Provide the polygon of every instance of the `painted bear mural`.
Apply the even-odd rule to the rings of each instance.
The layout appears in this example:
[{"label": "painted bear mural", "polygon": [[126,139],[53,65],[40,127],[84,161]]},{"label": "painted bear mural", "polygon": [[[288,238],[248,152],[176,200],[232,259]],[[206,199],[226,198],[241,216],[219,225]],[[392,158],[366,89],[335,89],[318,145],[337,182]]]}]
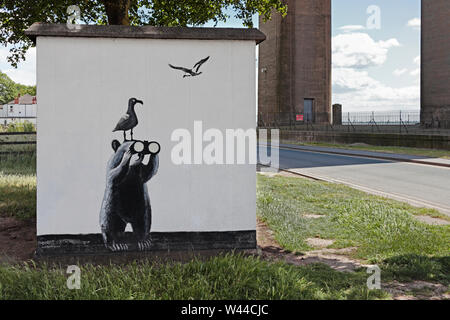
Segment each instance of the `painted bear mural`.
[{"label": "painted bear mural", "polygon": [[[106,176],[106,186],[100,214],[100,225],[105,246],[112,251],[122,251],[131,249],[130,244],[135,246],[141,251],[150,249],[150,233],[152,213],[149,195],[146,184],[158,171],[159,161],[158,155],[160,148],[159,143],[135,140],[120,142],[114,139],[112,146],[114,153],[108,162]],[[125,236],[125,229],[128,223],[132,226],[132,241],[127,240]],[[145,154],[149,154],[148,164],[143,163]]]}]

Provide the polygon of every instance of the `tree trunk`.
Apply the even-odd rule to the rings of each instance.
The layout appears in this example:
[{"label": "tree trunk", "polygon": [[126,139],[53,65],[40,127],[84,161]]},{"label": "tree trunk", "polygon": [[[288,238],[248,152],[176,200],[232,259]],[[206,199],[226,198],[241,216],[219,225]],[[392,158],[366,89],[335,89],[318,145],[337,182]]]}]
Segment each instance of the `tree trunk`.
[{"label": "tree trunk", "polygon": [[108,24],[113,25],[130,25],[128,12],[130,5],[130,0],[102,0],[105,7],[106,14],[108,18]]}]

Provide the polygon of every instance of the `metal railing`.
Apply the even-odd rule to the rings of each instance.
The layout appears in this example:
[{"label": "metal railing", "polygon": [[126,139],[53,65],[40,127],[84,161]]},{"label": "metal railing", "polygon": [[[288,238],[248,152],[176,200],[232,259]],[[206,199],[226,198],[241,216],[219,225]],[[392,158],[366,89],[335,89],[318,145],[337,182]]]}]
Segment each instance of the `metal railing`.
[{"label": "metal railing", "polygon": [[0,125],[6,126],[7,125],[13,122],[20,123],[27,121],[33,123],[35,126],[37,118],[34,116],[0,116]]},{"label": "metal railing", "polygon": [[379,125],[413,125],[420,124],[420,111],[397,111],[393,112],[349,112],[343,113],[342,118],[342,124],[345,125],[353,124],[354,125],[372,125],[370,124]]},{"label": "metal railing", "polygon": [[341,118],[341,123],[330,123],[332,117],[329,113],[315,114],[315,121],[306,121],[306,118],[302,121],[296,121],[300,118],[297,114],[290,112],[280,112],[258,113],[258,126],[260,127],[310,131],[358,132],[365,133],[392,133],[413,134],[450,135],[450,129],[446,127],[443,123],[447,123],[449,119],[443,119],[433,118],[433,125],[427,125],[426,121],[421,121],[421,112],[417,110],[398,111],[382,112],[343,112]]}]

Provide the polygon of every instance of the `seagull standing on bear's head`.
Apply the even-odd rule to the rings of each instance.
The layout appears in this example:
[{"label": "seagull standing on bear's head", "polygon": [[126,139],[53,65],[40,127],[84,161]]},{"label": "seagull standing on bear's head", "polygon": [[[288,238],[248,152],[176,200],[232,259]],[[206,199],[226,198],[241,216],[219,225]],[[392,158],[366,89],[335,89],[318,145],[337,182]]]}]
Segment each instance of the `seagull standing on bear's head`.
[{"label": "seagull standing on bear's head", "polygon": [[202,72],[199,72],[200,67],[211,57],[209,56],[199,61],[190,69],[184,67],[180,67],[174,66],[170,64],[169,65],[171,68],[185,72],[185,73],[183,76],[183,78],[188,77],[193,77],[202,74]]},{"label": "seagull standing on bear's head", "polygon": [[134,109],[134,108],[137,102],[143,105],[143,101],[139,100],[135,98],[130,98],[128,102],[128,108],[126,114],[123,115],[120,119],[115,128],[112,132],[119,131],[123,131],[124,139],[125,142],[126,140],[126,131],[131,130],[131,140],[133,140],[133,128],[137,126],[138,122],[138,119]]}]

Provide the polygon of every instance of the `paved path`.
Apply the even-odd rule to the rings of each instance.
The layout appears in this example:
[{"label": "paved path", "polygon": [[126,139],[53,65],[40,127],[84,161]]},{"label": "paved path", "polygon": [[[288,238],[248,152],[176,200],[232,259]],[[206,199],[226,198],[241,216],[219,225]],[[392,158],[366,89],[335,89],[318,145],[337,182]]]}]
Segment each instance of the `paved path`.
[{"label": "paved path", "polygon": [[[282,145],[279,150],[280,158],[280,168],[285,169],[305,175],[328,181],[346,184],[370,193],[381,195],[410,203],[414,205],[435,208],[444,213],[450,215],[450,168],[437,166],[385,160],[354,155],[343,155],[327,153],[321,148],[315,152],[311,151],[313,147],[307,147],[309,151],[298,149],[290,149],[295,146]],[[350,150],[336,149],[341,152]],[[259,148],[266,148],[262,144]]]}]

